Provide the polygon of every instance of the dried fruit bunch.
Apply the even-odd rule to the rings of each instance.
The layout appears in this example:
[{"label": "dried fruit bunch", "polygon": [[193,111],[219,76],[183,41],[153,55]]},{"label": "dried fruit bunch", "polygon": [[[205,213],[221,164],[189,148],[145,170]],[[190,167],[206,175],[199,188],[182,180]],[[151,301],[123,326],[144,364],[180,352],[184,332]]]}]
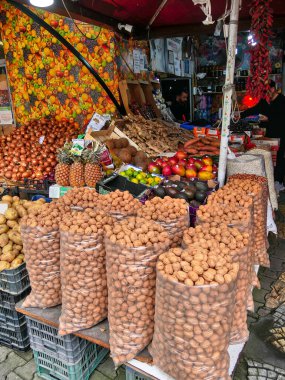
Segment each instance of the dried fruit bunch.
[{"label": "dried fruit bunch", "polygon": [[166,230],[168,232],[171,239],[171,247],[175,247],[180,245],[182,240],[183,232],[189,225],[189,221],[188,206],[187,202],[183,199],[174,199],[168,196],[164,197],[165,198],[156,197],[146,202],[144,206],[138,211],[138,215],[148,220],[152,220],[156,221],[162,225]]},{"label": "dried fruit bunch", "polygon": [[123,191],[118,190],[102,196],[100,199],[100,203],[98,204],[98,208],[104,211],[109,213],[113,216],[119,219],[127,215],[129,216],[136,215],[138,211],[142,206],[139,200],[134,198],[128,191]]},{"label": "dried fruit bunch", "polygon": [[57,165],[55,171],[55,179],[57,184],[61,186],[69,186],[70,168],[72,161],[70,154],[70,150],[72,146],[72,144],[70,143],[66,143],[62,148],[58,149],[57,159],[59,163]]},{"label": "dried fruit bunch", "polygon": [[[173,378],[181,380],[191,380],[228,379],[229,361],[228,349],[234,302],[235,286],[238,270],[238,264],[228,263],[225,265],[227,272],[217,277],[217,281],[213,281],[213,272],[205,265],[204,270],[201,264],[197,270],[197,262],[203,262],[207,263],[212,260],[207,249],[202,249],[198,251],[188,249],[174,248],[160,256],[157,266],[156,299],[155,306],[155,329],[150,352],[156,365]],[[195,274],[195,282],[189,278],[189,273]],[[176,270],[171,275],[168,271]],[[218,261],[219,256],[215,256]]]},{"label": "dried fruit bunch", "polygon": [[101,201],[102,196],[101,195],[97,193],[95,189],[91,189],[86,187],[81,187],[83,188],[75,188],[70,190],[60,198],[59,197],[58,203],[64,205],[71,207],[72,207],[91,208],[98,207],[98,205]]},{"label": "dried fruit bunch", "polygon": [[251,218],[251,208],[247,208],[241,207],[233,202],[232,201],[231,205],[224,205],[217,203],[212,203],[200,206],[197,212],[197,223],[206,222],[210,220],[213,221],[223,223],[236,225],[237,224],[243,225],[244,224],[248,224]]},{"label": "dried fruit bunch", "polygon": [[75,213],[70,217],[66,217],[60,225],[60,241],[61,279],[62,301],[62,313],[60,319],[59,330],[59,334],[63,335],[72,333],[82,329],[89,328],[107,317],[107,283],[105,257],[104,236],[104,231],[103,227],[106,225],[112,225],[113,221],[111,217],[100,211],[96,211],[92,209],[86,209],[85,211]]},{"label": "dried fruit bunch", "polygon": [[60,261],[60,241],[59,224],[63,216],[67,215],[69,211],[69,207],[61,206],[55,202],[50,204],[45,204],[28,215],[24,216],[21,221],[21,232],[27,268],[29,275],[31,284],[32,292],[26,299],[24,303],[24,307],[50,307],[55,306],[61,303]]},{"label": "dried fruit bunch", "polygon": [[170,241],[167,232],[157,223],[136,217],[130,217],[117,222],[114,227],[106,226],[106,236],[105,241],[108,290],[108,317],[110,329],[110,344],[112,357],[116,366],[134,358],[137,354],[149,344],[153,336],[154,322],[155,289],[156,275],[156,265],[158,256],[169,248]]}]

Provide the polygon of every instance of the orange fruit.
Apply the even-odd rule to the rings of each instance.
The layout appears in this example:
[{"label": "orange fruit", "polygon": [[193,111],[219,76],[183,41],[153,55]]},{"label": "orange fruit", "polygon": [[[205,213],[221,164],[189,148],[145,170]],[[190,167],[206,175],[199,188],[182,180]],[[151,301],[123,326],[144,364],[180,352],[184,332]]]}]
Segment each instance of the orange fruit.
[{"label": "orange fruit", "polygon": [[84,93],[83,93],[81,97],[81,98],[83,101],[87,101],[89,97],[88,94]]}]

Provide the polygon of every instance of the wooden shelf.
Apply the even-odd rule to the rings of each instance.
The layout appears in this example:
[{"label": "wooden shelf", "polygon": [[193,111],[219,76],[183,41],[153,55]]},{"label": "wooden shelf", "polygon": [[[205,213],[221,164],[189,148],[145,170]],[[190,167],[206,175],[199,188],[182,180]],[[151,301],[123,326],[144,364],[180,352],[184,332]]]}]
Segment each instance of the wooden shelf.
[{"label": "wooden shelf", "polygon": [[[59,318],[61,314],[61,305],[55,307],[43,309],[37,308],[25,308],[21,305],[23,305],[24,300],[23,300],[16,304],[16,310],[21,313],[42,323],[58,328],[59,326]],[[105,320],[96,325],[91,328],[87,329],[74,333],[74,335],[108,349],[110,349],[109,338],[109,326],[108,321],[106,318]],[[136,356],[136,360],[147,363],[152,363],[152,359],[147,348],[146,347],[143,351]]]}]

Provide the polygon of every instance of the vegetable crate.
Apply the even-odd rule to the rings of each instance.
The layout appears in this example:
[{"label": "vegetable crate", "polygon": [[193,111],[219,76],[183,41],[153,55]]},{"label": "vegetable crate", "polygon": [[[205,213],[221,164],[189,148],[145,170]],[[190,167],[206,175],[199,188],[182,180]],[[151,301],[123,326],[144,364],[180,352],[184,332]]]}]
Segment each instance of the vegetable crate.
[{"label": "vegetable crate", "polygon": [[54,327],[39,322],[31,318],[27,318],[28,328],[31,348],[36,351],[41,351],[46,353],[60,360],[69,364],[75,364],[79,362],[82,358],[83,354],[88,346],[93,343],[88,342],[88,341],[71,334],[63,336],[58,336],[58,329]]},{"label": "vegetable crate", "polygon": [[25,323],[18,327],[15,326],[11,328],[0,323],[0,345],[3,345],[8,347],[14,350],[22,351],[26,351],[30,349],[29,339],[27,326],[26,321]]},{"label": "vegetable crate", "polygon": [[126,366],[126,380],[151,380],[150,378],[136,371],[131,368]]},{"label": "vegetable crate", "polygon": [[95,344],[89,344],[84,351],[81,358],[77,364],[70,364],[46,353],[47,352],[33,350],[37,371],[38,376],[42,377],[43,379],[50,380],[88,380],[92,373],[97,367],[109,352],[108,350],[99,346]]},{"label": "vegetable crate", "polygon": [[15,269],[3,270],[0,274],[0,290],[7,292],[13,295],[19,295],[25,291],[30,288],[30,282],[25,262],[19,266],[19,267]]}]

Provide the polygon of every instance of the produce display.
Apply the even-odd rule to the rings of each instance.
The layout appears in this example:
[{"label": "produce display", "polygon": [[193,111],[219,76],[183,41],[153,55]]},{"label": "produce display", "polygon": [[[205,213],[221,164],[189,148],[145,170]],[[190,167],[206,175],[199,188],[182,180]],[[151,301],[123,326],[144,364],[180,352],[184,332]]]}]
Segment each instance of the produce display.
[{"label": "produce display", "polygon": [[213,163],[213,159],[209,156],[205,156],[200,159],[191,157],[189,157],[187,153],[183,151],[179,151],[172,157],[161,157],[152,162],[148,166],[148,171],[153,174],[161,174],[166,177],[173,175],[178,175],[181,177],[185,177],[188,179],[197,178],[201,180],[210,180],[216,178],[217,174],[217,166]]},{"label": "produce display", "polygon": [[112,357],[116,366],[132,359],[149,344],[153,336],[154,322],[155,289],[156,275],[156,265],[158,256],[167,250],[170,243],[168,235],[162,226],[152,221],[148,221],[144,218],[130,217],[116,223],[113,228],[107,225],[105,242],[108,292],[108,316],[110,331],[110,345]]},{"label": "produce display", "polygon": [[116,157],[121,163],[123,162],[127,164],[132,164],[145,170],[150,160],[149,159],[146,153],[141,150],[139,152],[134,146],[130,145],[128,138],[120,138],[118,139],[109,139],[105,143],[114,159],[116,162]]},{"label": "produce display", "polygon": [[95,187],[97,182],[103,177],[102,168],[100,162],[100,158],[104,148],[101,144],[97,143],[91,148],[85,148],[80,155],[75,155],[72,151],[72,143],[66,143],[63,147],[58,150],[57,158],[59,163],[57,165],[55,171],[55,179],[57,184],[63,186],[82,187],[85,185],[91,187]]},{"label": "produce display", "polygon": [[224,267],[224,271],[213,284],[214,271],[219,269],[219,264],[222,257],[219,251],[214,252],[206,248],[199,247],[190,249],[174,248],[160,256],[157,265],[157,275],[155,309],[155,327],[153,340],[150,349],[154,364],[159,366],[166,373],[176,379],[187,380],[207,379],[224,380],[228,379],[229,356],[227,350],[229,343],[235,294],[235,289],[238,270],[238,264],[228,261]]},{"label": "produce display", "polygon": [[101,195],[97,193],[95,189],[87,188],[88,187],[84,187],[80,188],[74,188],[67,191],[57,202],[57,203],[73,208],[75,207],[84,209],[87,208],[91,208],[98,207],[98,205],[102,196]]},{"label": "produce display", "polygon": [[26,263],[29,274],[32,291],[23,304],[24,307],[39,307],[43,308],[55,306],[61,304],[60,258],[60,242],[59,223],[61,222],[63,215],[67,215],[70,210],[69,207],[62,207],[56,203],[52,203],[41,206],[22,218],[21,223],[21,233]]},{"label": "produce display", "polygon": [[171,242],[171,247],[175,247],[181,244],[183,232],[189,225],[189,218],[188,205],[184,199],[173,199],[167,196],[163,199],[156,197],[146,201],[144,206],[140,209],[138,211],[137,215],[149,221],[153,220],[154,221],[159,223],[168,232]]},{"label": "produce display", "polygon": [[36,202],[30,202],[25,200],[21,200],[16,196],[3,195],[1,202],[3,204],[7,204],[8,208],[4,214],[0,214],[0,272],[4,270],[15,269],[23,263],[25,259],[22,240],[20,232],[20,224],[21,218],[28,214],[29,210],[32,210],[38,207],[46,201],[41,199]]},{"label": "produce display", "polygon": [[144,172],[131,167],[130,167],[118,173],[120,175],[126,178],[130,181],[134,183],[141,184],[148,186],[157,186],[162,180],[162,178]]},{"label": "produce display", "polygon": [[220,147],[220,143],[219,139],[212,137],[203,137],[199,138],[195,138],[188,141],[184,144],[184,151],[194,156],[197,155],[197,156],[212,155],[219,155]]},{"label": "produce display", "polygon": [[[209,186],[207,182],[201,181],[179,181],[165,180],[158,186],[154,190],[155,195],[161,198],[168,196],[172,198],[179,198],[185,200],[195,207],[199,207],[206,199],[208,194],[214,188]],[[213,186],[217,186],[215,182],[209,184]]]},{"label": "produce display", "polygon": [[112,226],[112,218],[100,211],[96,211],[91,209],[88,209],[83,212],[78,212],[74,215],[66,217],[60,225],[60,264],[61,280],[62,302],[62,311],[59,323],[59,334],[64,335],[68,334],[91,327],[107,317],[107,308],[108,302],[107,293],[107,283],[104,240],[104,226]]},{"label": "produce display", "polygon": [[66,141],[69,141],[78,135],[79,131],[79,127],[78,123],[72,123],[68,121],[59,122],[51,118],[32,121],[27,124],[15,129],[9,136],[4,135],[0,136],[0,176],[4,176],[7,180],[21,181],[27,178],[40,180],[52,173],[57,163],[56,154],[57,148],[62,147]]},{"label": "produce display", "polygon": [[[238,263],[239,269],[237,279],[235,302],[233,310],[233,320],[230,337],[230,343],[235,344],[246,341],[248,337],[247,320],[247,302],[251,289],[251,258],[249,234],[245,229],[242,231],[235,227],[228,228],[227,224],[211,221],[202,223],[194,228],[191,228],[185,231],[183,237],[183,245],[189,249],[195,250],[201,247],[209,249],[217,255],[221,255],[218,262],[212,261],[207,261],[208,269],[203,276],[204,280],[212,280],[218,283],[222,283],[222,275],[227,272],[226,265],[226,260],[223,256],[230,256],[231,262]],[[197,267],[202,267],[207,265],[200,259],[201,263]],[[196,260],[200,257],[202,260],[202,255],[195,255]],[[188,272],[188,274],[193,279],[194,273]]]},{"label": "produce display", "polygon": [[253,210],[253,240],[254,264],[270,267],[270,264],[267,249],[267,213],[268,191],[267,179],[264,177],[251,174],[237,174],[229,177],[229,184],[234,192],[243,191],[252,196],[254,205]]},{"label": "produce display", "polygon": [[125,120],[125,127],[120,128],[127,136],[131,140],[138,145],[141,150],[149,155],[157,155],[166,152],[175,152],[178,147],[178,142],[183,143],[193,137],[192,133],[186,130],[176,126],[163,123],[162,121],[156,120],[155,121],[147,120],[140,116],[128,116]]},{"label": "produce display", "polygon": [[218,203],[209,203],[211,204],[202,205],[197,211],[197,223],[202,222],[206,222],[210,220],[212,221],[229,224],[238,225],[242,225],[247,224],[251,217],[251,208],[247,208],[241,207],[235,204],[231,205],[231,206]]}]

